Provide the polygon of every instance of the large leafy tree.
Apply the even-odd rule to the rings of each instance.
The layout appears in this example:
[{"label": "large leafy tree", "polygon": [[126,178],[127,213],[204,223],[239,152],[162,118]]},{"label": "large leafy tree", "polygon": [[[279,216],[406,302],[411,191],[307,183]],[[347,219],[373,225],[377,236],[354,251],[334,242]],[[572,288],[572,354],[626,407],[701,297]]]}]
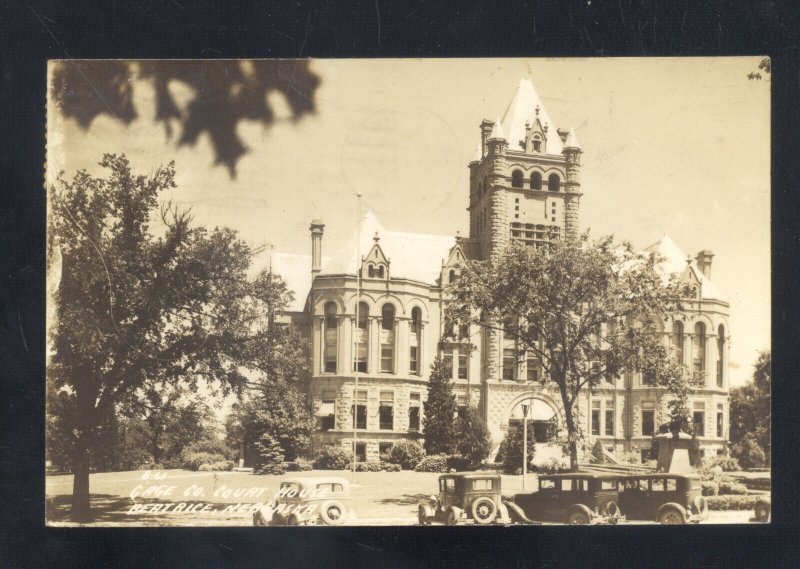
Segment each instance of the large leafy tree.
[{"label": "large leafy tree", "polygon": [[456,421],[456,430],[457,436],[455,448],[457,453],[464,458],[469,468],[477,468],[488,456],[492,449],[490,435],[486,424],[475,407],[469,405]]},{"label": "large leafy tree", "polygon": [[428,454],[452,454],[455,448],[457,434],[455,422],[456,404],[450,379],[451,370],[439,356],[432,364],[428,387],[427,398],[424,404],[423,433],[424,437],[424,448]]},{"label": "large leafy tree", "polygon": [[470,323],[488,330],[490,338],[499,333],[516,342],[519,358],[529,353],[541,363],[543,384],[553,384],[560,394],[572,469],[578,468],[578,443],[582,436],[576,410],[580,394],[596,388],[602,380],[631,371],[643,371],[655,384],[669,387],[674,394],[672,405],[673,421],[678,425],[688,425],[686,403],[690,387],[685,370],[671,360],[668,349],[656,331],[658,322],[673,316],[681,306],[674,282],[666,283],[657,269],[658,259],[653,255],[638,253],[627,243],[616,243],[611,236],[592,241],[584,234],[580,239],[559,242],[548,248],[537,249],[513,243],[496,259],[464,264],[457,279],[447,287],[449,320]]},{"label": "large leafy tree", "polygon": [[252,250],[231,230],[219,227],[211,230],[193,224],[191,215],[167,204],[159,206],[159,193],[176,185],[173,162],[147,176],[134,174],[126,157],[106,153],[100,163],[109,173],[104,179],[80,170],[70,181],[60,178],[51,191],[48,246],[52,256],[61,258],[61,275],[51,290],[56,315],[50,329],[52,353],[48,367],[49,387],[64,396],[57,407],[69,418],[74,480],[72,514],[76,522],[90,519],[89,471],[92,449],[97,447],[97,436],[121,402],[152,380],[197,387],[198,381],[219,392],[240,391],[248,380],[245,371],[261,364],[268,324],[265,302],[271,295],[247,278]]},{"label": "large leafy tree", "polygon": [[741,444],[749,436],[748,445],[752,446],[753,439],[765,452],[767,462],[769,462],[771,451],[771,354],[768,350],[760,353],[754,365],[753,380],[742,386],[731,390],[730,409],[730,441],[732,445]]}]

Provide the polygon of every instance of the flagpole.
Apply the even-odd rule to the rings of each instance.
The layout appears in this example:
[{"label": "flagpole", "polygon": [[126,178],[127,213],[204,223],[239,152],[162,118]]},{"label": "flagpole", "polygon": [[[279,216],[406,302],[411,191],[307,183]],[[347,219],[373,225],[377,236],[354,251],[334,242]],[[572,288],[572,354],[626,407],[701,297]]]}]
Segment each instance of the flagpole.
[{"label": "flagpole", "polygon": [[359,311],[361,294],[361,268],[360,264],[361,206],[361,192],[356,194],[357,199],[356,264],[356,294],[355,317],[353,337],[354,339],[354,389],[353,394],[354,404],[353,408],[354,412],[353,419],[352,475],[353,483],[355,483],[356,474],[357,452],[357,428],[358,406],[358,384],[359,372],[358,367],[359,363],[358,350]]}]

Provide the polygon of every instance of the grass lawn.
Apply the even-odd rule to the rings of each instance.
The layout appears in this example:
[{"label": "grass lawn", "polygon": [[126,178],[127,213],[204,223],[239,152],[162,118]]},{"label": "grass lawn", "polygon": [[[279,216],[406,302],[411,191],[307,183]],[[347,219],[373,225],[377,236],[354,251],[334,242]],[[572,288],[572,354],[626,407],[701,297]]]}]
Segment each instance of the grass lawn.
[{"label": "grass lawn", "polygon": [[[352,482],[353,473],[349,471],[322,471],[291,473],[283,475],[259,475],[237,472],[195,472],[183,470],[156,471],[165,478],[158,480],[143,480],[143,472],[137,471],[91,474],[90,487],[96,525],[252,525],[252,513],[246,509],[232,512],[232,508],[241,502],[246,506],[264,502],[275,494],[281,480],[288,477],[341,476]],[[438,473],[396,472],[356,473],[350,505],[359,519],[396,520],[407,518],[416,518],[417,506],[420,500],[437,493]],[[48,524],[69,524],[69,510],[72,487],[72,475],[50,475],[46,479],[47,513]],[[133,507],[145,504],[173,504],[172,508],[184,503],[182,511],[142,512],[131,511]],[[502,476],[502,492],[507,495],[522,489],[522,476]],[[526,486],[529,490],[536,487],[536,475],[529,474]],[[149,495],[136,495],[135,490],[140,494],[149,486]]]}]

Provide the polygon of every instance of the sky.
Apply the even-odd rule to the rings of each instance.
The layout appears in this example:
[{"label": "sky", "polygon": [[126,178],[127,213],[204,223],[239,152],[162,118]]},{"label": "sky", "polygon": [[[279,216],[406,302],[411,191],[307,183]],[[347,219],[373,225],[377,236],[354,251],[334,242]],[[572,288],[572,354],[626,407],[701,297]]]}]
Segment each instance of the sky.
[{"label": "sky", "polygon": [[[689,255],[708,248],[714,252],[711,279],[731,303],[731,383],[738,386],[750,378],[757,352],[770,347],[770,81],[748,81],[761,57],[735,58],[482,59],[314,60],[310,67],[320,78],[315,113],[292,122],[287,104],[279,94],[267,95],[279,119],[270,126],[244,121],[237,128],[249,151],[239,162],[235,179],[217,163],[208,136],[202,135],[196,146],[178,148],[156,121],[153,88],[146,80],[133,80],[133,98],[140,117],[128,125],[105,114],[98,117],[86,131],[48,107],[48,180],[62,169],[69,178],[81,167],[101,176],[99,162],[104,152],[126,153],[134,169],[146,174],[171,159],[176,161],[178,187],[161,196],[183,207],[191,207],[198,224],[233,227],[253,247],[269,243],[279,252],[310,253],[309,221],[318,217],[326,223],[322,254],[332,253],[353,234],[357,216],[357,192],[362,194],[362,209],[371,208],[389,231],[468,235],[468,164],[478,143],[481,120],[501,118],[521,78],[530,78],[557,128],[574,128],[583,150],[580,225],[596,236],[612,234],[643,249],[667,234]],[[182,109],[194,94],[187,85],[174,81],[168,86]]]}]

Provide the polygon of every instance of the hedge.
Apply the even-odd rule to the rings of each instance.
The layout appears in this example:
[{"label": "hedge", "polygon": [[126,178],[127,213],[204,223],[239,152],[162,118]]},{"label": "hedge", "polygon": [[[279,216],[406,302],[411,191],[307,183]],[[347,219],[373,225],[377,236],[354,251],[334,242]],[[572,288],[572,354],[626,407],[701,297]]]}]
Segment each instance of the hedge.
[{"label": "hedge", "polygon": [[747,495],[747,487],[743,484],[738,483],[729,481],[724,481],[719,483],[719,495]]},{"label": "hedge", "polygon": [[706,497],[709,509],[718,511],[727,510],[754,510],[756,500],[760,497],[756,495],[724,495],[720,496],[710,496]]}]

